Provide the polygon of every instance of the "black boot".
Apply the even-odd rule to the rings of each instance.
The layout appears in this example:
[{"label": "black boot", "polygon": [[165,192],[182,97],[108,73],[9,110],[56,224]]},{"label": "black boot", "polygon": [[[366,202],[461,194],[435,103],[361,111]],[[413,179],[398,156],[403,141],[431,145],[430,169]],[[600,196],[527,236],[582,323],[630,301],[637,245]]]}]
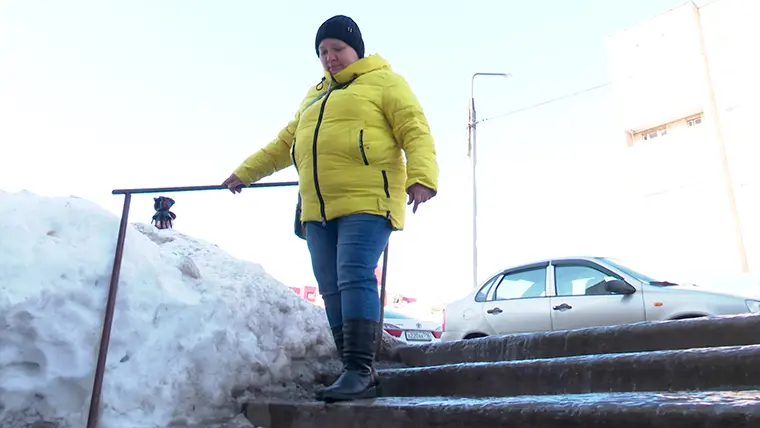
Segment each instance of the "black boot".
[{"label": "black boot", "polygon": [[343,329],[342,325],[340,326],[331,328],[334,340],[337,350],[338,357],[342,359],[344,350],[344,342]]},{"label": "black boot", "polygon": [[[342,325],[340,326],[331,328],[332,333],[337,350],[338,357],[342,362],[344,359],[343,355],[344,353],[344,340],[343,329]],[[323,400],[323,395],[324,389],[318,390],[315,394],[315,398],[318,400]],[[342,367],[341,372],[345,371],[345,364],[344,362]]]},{"label": "black boot", "polygon": [[344,346],[343,358],[344,370],[335,383],[321,392],[321,399],[326,402],[347,401],[358,399],[376,398],[379,394],[377,381],[373,363],[377,346],[379,327],[376,321],[357,319],[355,320],[344,320],[343,326]]}]

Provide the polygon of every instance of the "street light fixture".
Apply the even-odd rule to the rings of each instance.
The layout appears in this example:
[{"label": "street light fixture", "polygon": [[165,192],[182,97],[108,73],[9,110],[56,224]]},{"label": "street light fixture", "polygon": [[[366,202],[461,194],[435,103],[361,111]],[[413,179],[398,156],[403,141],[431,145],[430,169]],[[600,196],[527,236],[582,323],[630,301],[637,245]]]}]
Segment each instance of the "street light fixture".
[{"label": "street light fixture", "polygon": [[476,176],[477,158],[476,135],[478,120],[477,122],[474,95],[474,90],[475,78],[479,76],[501,77],[506,78],[510,77],[511,73],[497,73],[480,72],[472,74],[471,85],[469,112],[468,155],[472,160],[472,225],[473,229],[472,240],[472,255],[473,259],[472,264],[472,272],[473,288],[476,288],[478,284],[477,273],[478,272],[477,265],[478,258],[477,247],[477,181]]}]

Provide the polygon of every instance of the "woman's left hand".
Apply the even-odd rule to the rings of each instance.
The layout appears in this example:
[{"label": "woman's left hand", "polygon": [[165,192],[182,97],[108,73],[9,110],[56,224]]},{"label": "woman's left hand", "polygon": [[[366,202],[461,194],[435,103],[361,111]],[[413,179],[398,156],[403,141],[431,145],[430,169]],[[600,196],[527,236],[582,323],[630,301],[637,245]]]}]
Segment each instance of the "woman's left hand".
[{"label": "woman's left hand", "polygon": [[435,196],[435,192],[431,189],[425,186],[418,183],[415,183],[408,188],[407,191],[409,197],[407,205],[414,203],[413,208],[413,213],[416,213],[418,206],[422,203],[426,202]]}]

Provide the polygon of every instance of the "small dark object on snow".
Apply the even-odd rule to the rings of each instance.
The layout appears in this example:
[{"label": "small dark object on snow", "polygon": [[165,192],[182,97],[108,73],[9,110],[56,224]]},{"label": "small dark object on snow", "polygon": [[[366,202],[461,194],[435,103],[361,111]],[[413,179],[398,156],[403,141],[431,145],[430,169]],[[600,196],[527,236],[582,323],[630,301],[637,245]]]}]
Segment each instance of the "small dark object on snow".
[{"label": "small dark object on snow", "polygon": [[152,218],[152,223],[159,229],[172,229],[172,220],[176,219],[176,215],[169,209],[174,205],[175,201],[171,198],[162,196],[154,199],[154,208],[156,212]]}]

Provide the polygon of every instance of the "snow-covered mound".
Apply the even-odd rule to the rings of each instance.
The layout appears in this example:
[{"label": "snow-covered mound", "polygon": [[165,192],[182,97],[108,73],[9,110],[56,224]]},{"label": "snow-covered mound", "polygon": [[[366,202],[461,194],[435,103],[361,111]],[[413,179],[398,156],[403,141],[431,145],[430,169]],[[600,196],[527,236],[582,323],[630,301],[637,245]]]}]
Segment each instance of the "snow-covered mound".
[{"label": "snow-covered mound", "polygon": [[[233,398],[246,389],[265,388],[295,381],[307,382],[329,362],[335,350],[322,309],[315,307],[269,276],[259,265],[235,259],[216,246],[178,233],[137,224],[128,230],[102,397],[100,428],[161,427],[173,422],[190,423],[232,416],[239,410]],[[48,198],[26,192],[0,194],[0,427],[23,427],[40,420],[62,428],[85,426],[118,228],[118,218],[90,201],[77,198]]]}]

